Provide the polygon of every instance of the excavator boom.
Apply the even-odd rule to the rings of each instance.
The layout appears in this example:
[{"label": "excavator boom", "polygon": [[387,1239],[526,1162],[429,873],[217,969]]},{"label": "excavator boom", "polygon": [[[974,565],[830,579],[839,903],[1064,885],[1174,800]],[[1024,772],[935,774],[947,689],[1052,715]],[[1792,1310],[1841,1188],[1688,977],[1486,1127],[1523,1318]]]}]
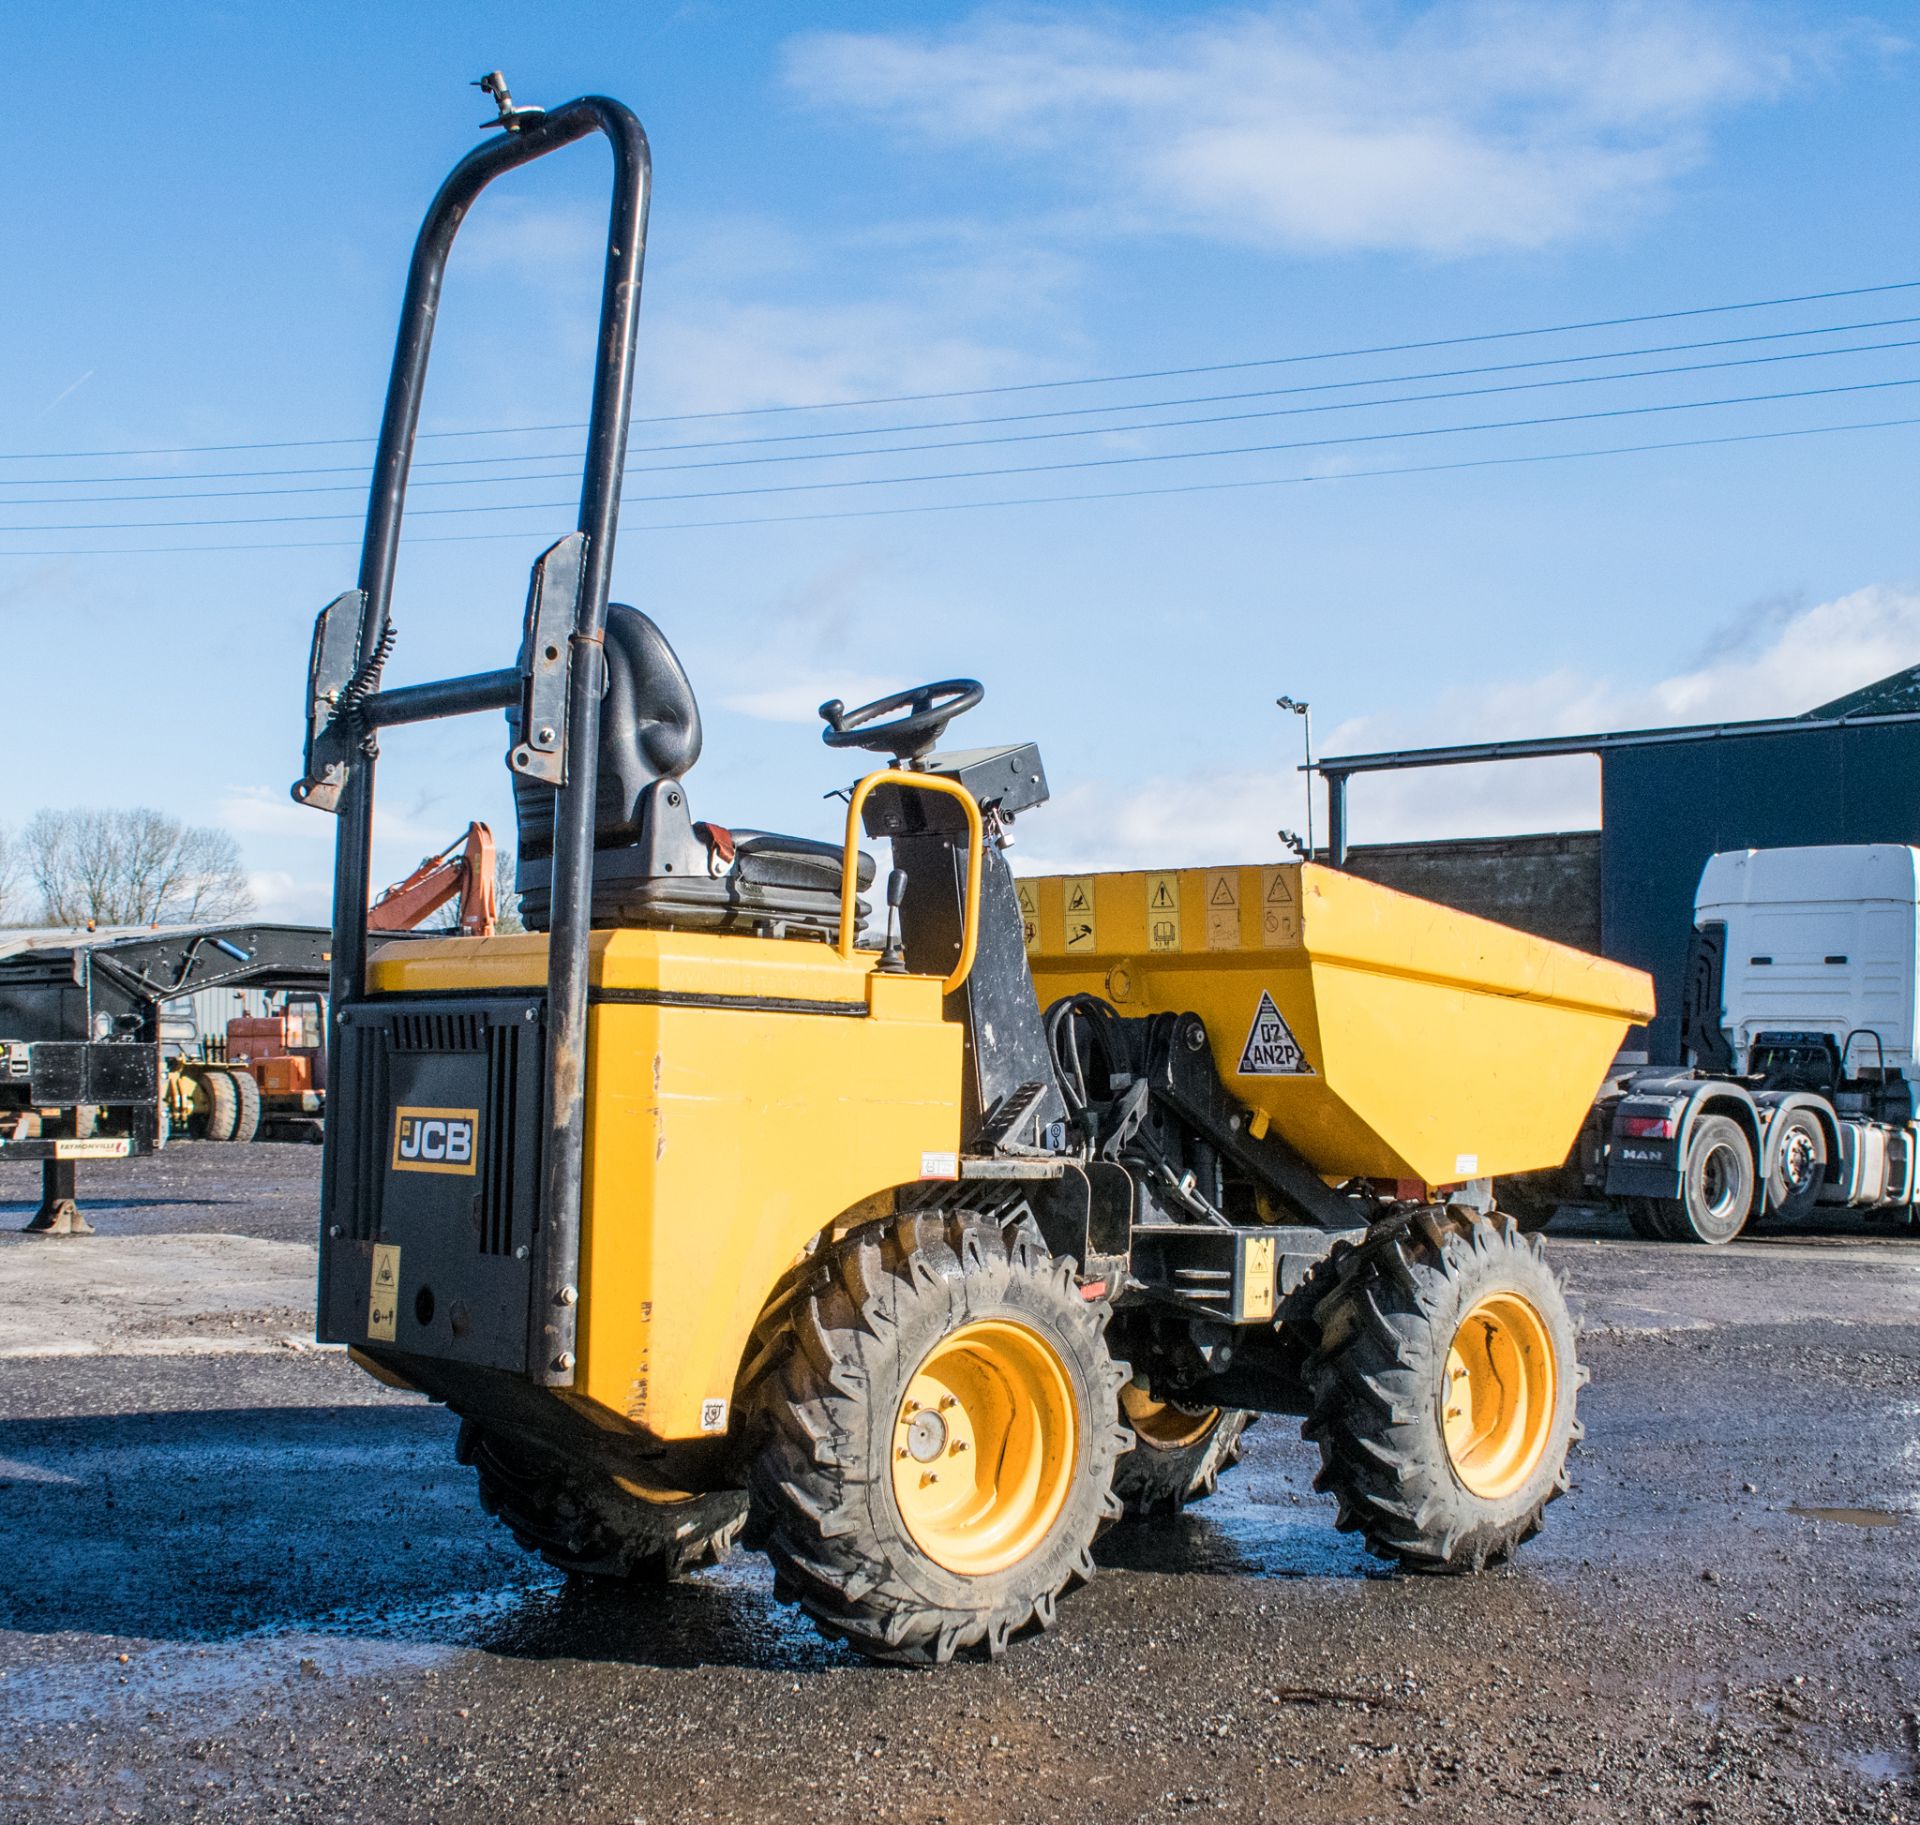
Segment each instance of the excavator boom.
[{"label": "excavator boom", "polygon": [[492,936],[497,922],[497,895],[494,842],[488,825],[476,821],[446,849],[424,859],[408,877],[384,890],[374,902],[368,916],[368,929],[387,932],[416,929],[442,907],[457,898],[459,905],[458,929],[465,936]]}]

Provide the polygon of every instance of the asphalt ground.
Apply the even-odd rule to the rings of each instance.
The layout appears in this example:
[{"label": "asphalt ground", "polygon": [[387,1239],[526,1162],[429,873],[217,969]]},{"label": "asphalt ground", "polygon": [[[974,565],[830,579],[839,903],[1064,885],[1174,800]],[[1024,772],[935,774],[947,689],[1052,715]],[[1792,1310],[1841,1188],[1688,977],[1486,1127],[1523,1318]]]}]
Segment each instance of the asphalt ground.
[{"label": "asphalt ground", "polygon": [[[866,1666],[774,1600],[764,1563],[748,1555],[661,1593],[578,1587],[525,1556],[478,1508],[445,1411],[382,1387],[305,1341],[318,1150],[195,1146],[82,1171],[96,1238],[0,1241],[0,1820],[223,1819],[634,1821],[1283,1819],[1288,1820],[1920,1820],[1920,1239],[1841,1219],[1830,1234],[1763,1235],[1715,1252],[1638,1242],[1609,1221],[1562,1217],[1549,1242],[1584,1305],[1591,1384],[1572,1491],[1511,1569],[1462,1581],[1396,1576],[1337,1531],[1292,1423],[1263,1420],[1216,1497],[1178,1520],[1117,1528],[1100,1547],[1101,1576],[1063,1603],[1059,1628],[993,1664],[914,1672]],[[0,1167],[0,1227],[25,1221],[36,1191],[29,1171]]]}]

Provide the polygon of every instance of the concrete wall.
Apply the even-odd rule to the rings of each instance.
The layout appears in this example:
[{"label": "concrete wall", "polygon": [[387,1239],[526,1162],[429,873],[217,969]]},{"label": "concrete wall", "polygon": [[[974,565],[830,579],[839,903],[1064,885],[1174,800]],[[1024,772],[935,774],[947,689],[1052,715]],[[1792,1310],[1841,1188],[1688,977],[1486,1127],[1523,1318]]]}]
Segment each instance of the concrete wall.
[{"label": "concrete wall", "polygon": [[1601,950],[1601,832],[1578,831],[1565,833],[1357,846],[1349,851],[1348,870],[1380,884],[1592,952]]}]

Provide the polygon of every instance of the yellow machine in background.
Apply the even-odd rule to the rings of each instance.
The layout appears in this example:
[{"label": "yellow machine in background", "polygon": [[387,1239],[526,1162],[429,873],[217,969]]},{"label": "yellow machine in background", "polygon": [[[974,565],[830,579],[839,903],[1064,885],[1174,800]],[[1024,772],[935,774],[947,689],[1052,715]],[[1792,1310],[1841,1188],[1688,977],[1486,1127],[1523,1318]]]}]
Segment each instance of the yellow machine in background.
[{"label": "yellow machine in background", "polygon": [[[1339,1513],[1383,1557],[1431,1572],[1474,1571],[1513,1552],[1563,1487],[1582,1373],[1561,1288],[1536,1242],[1489,1207],[1487,1174],[1561,1159],[1620,1036],[1648,1011],[1644,977],[1317,869],[1274,865],[1015,883],[1004,854],[1010,825],[1050,796],[1034,744],[943,750],[948,725],[984,695],[962,678],[823,713],[828,747],[891,757],[853,785],[841,842],[694,821],[686,782],[703,742],[694,690],[660,627],[609,597],[650,165],[638,120],[605,97],[518,108],[494,75],[501,129],[448,176],[417,242],[375,469],[359,584],[320,613],[310,660],[306,763],[295,798],[338,817],[318,1329],[378,1376],[447,1403],[485,1506],[551,1562],[583,1575],[658,1579],[716,1560],[743,1534],[773,1560],[777,1593],[870,1656],[935,1663],[1050,1625],[1108,1520],[1170,1510],[1211,1490],[1254,1412],[1301,1415]],[[394,551],[441,275],[458,224],[493,177],[594,131],[613,143],[615,190],[579,526],[537,561],[511,668],[386,688]],[[446,715],[505,710],[524,936],[369,940],[370,840],[378,732]],[[882,894],[878,870],[862,841],[891,845]]]}]

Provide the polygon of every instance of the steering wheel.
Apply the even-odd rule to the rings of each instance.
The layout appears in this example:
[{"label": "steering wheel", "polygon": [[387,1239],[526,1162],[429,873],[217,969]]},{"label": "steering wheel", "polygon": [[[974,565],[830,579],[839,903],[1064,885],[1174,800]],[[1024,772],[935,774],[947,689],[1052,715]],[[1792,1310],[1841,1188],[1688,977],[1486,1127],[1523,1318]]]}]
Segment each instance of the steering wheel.
[{"label": "steering wheel", "polygon": [[821,705],[819,713],[828,725],[822,740],[832,748],[859,748],[892,755],[902,761],[922,758],[934,749],[951,720],[982,702],[985,688],[971,679],[954,679],[914,687],[874,701],[848,712],[838,698]]}]

